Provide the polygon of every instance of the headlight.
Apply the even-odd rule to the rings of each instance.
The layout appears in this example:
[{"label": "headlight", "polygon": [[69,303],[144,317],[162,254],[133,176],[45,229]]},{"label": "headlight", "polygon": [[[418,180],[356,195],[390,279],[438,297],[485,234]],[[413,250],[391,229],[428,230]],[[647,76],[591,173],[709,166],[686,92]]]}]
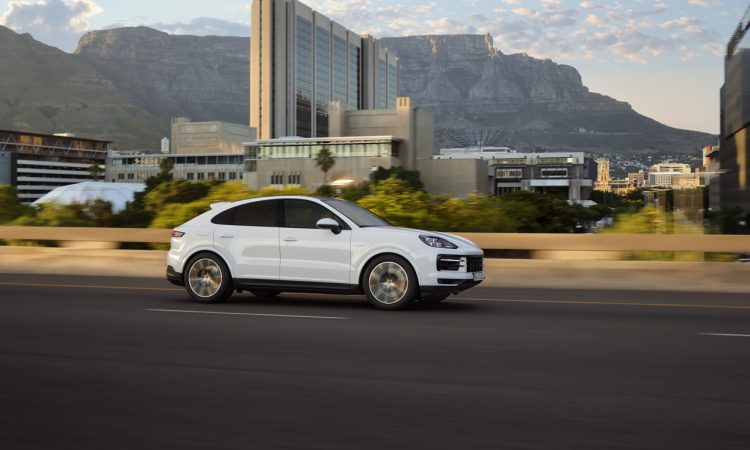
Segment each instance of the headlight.
[{"label": "headlight", "polygon": [[424,235],[420,235],[419,237],[422,242],[431,247],[445,249],[457,249],[457,246],[451,242],[441,237]]}]

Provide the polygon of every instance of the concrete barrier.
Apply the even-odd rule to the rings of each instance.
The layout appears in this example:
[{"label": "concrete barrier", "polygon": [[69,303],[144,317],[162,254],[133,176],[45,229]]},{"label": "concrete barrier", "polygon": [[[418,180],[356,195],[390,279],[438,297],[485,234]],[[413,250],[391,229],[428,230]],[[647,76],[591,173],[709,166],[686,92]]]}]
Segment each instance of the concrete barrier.
[{"label": "concrete barrier", "polygon": [[[573,251],[619,252],[648,251],[736,253],[750,253],[750,235],[695,235],[583,234],[487,233],[455,233],[471,240],[485,250]],[[69,241],[138,243],[169,243],[171,230],[157,229],[101,228],[38,227],[0,226],[0,239],[43,241]]]},{"label": "concrete barrier", "polygon": [[[673,291],[685,292],[750,293],[750,264],[731,263],[610,261],[567,261],[487,259],[485,266],[487,279],[482,286],[515,288],[546,289],[583,289],[628,290],[636,292],[640,290]],[[85,275],[102,276],[163,278],[166,266],[166,254],[162,251],[114,250],[99,250],[64,248],[18,247],[0,247],[0,272],[15,274]]]}]

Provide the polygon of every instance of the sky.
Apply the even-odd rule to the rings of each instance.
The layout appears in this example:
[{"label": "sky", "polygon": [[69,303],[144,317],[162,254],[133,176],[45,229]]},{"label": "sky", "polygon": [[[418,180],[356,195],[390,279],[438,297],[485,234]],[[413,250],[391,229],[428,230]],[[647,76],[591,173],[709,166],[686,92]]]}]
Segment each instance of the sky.
[{"label": "sky", "polygon": [[[725,46],[749,4],[750,0],[623,0],[612,2],[589,0],[310,0],[302,1],[355,31],[382,37],[434,34],[490,33],[497,48],[505,54],[522,53],[576,67],[590,90],[629,102],[636,111],[674,127],[717,133],[719,126],[719,90],[723,82],[723,55]],[[38,40],[71,53],[85,31],[143,25],[177,34],[249,36],[250,0],[213,0],[209,2],[194,0],[0,0],[0,24],[20,33],[30,33]]]}]

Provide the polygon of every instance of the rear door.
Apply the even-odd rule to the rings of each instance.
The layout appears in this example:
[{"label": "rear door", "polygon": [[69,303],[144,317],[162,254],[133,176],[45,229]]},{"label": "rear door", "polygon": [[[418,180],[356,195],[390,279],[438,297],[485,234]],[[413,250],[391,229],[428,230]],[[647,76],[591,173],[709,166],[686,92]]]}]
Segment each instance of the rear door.
[{"label": "rear door", "polygon": [[255,281],[278,281],[280,264],[279,231],[279,211],[281,203],[279,200],[265,200],[249,203],[235,207],[216,216],[212,221],[218,225],[214,232],[214,245],[219,251],[230,259],[232,273],[235,279],[241,279],[247,282]]},{"label": "rear door", "polygon": [[[283,200],[282,226],[280,230],[280,251],[281,261],[280,276],[281,282],[300,282],[315,285],[341,285],[336,287],[348,286],[351,267],[351,229],[341,218],[325,207],[313,201],[300,199]],[[316,228],[316,222],[323,218],[331,218],[337,221],[342,227],[341,233],[335,234],[329,230]]]}]

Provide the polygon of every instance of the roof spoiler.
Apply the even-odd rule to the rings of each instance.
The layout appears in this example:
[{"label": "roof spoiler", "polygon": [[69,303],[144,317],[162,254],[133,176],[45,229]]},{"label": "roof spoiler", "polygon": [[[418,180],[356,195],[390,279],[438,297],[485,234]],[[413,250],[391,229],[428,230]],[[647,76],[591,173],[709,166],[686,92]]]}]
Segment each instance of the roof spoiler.
[{"label": "roof spoiler", "polygon": [[228,208],[231,204],[231,202],[217,202],[219,203],[214,203],[210,205],[211,210],[220,210]]}]

